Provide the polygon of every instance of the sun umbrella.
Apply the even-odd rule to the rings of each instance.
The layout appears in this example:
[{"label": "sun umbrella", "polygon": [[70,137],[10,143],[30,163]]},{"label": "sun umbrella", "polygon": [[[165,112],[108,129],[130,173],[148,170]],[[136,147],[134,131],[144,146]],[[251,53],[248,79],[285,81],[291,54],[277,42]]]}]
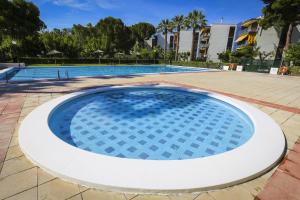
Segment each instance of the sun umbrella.
[{"label": "sun umbrella", "polygon": [[94,50],[94,54],[101,54],[105,52],[99,49],[95,51]]},{"label": "sun umbrella", "polygon": [[118,55],[119,65],[120,63],[120,56],[125,55],[125,54],[121,52],[117,52],[116,55]]},{"label": "sun umbrella", "polygon": [[100,55],[101,55],[105,52],[99,49],[97,50],[92,53],[97,54],[99,55],[98,60],[99,65],[101,61],[100,60]]},{"label": "sun umbrella", "polygon": [[[60,54],[64,54],[62,52],[55,50],[51,50],[51,51],[47,53],[47,55],[52,56],[59,55]],[[56,63],[56,58],[55,60],[55,65]]]},{"label": "sun umbrella", "polygon": [[62,54],[62,52],[55,50],[51,50],[51,51],[46,54],[49,55],[55,55]]}]

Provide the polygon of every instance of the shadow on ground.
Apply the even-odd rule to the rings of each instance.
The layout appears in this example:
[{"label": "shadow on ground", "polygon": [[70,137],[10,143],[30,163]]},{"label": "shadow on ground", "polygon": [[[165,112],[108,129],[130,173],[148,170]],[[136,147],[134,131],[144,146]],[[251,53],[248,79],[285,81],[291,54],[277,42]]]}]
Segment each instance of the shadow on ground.
[{"label": "shadow on ground", "polygon": [[103,87],[119,85],[120,84],[102,84],[98,86],[95,84],[97,86],[80,87],[80,85],[72,85],[75,83],[80,83],[90,80],[88,79],[99,80],[103,80],[114,79],[118,78],[129,79],[139,77],[143,77],[143,75],[125,75],[123,76],[104,76],[85,78],[75,78],[59,80],[54,79],[52,80],[39,80],[23,81],[19,81],[17,82],[11,81],[7,83],[3,82],[1,83],[0,81],[0,97],[4,96],[7,94],[13,94],[36,93],[45,93],[43,94],[50,93],[63,93],[61,94],[75,92],[79,90],[90,89],[98,87]]}]

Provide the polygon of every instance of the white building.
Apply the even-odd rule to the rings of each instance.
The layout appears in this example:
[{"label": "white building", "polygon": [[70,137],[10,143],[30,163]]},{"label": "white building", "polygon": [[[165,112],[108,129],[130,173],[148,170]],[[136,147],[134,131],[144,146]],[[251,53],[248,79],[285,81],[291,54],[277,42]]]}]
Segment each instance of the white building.
[{"label": "white building", "polygon": [[[218,54],[228,50],[233,51],[244,46],[251,45],[259,47],[261,52],[274,52],[274,56],[269,58],[273,60],[278,47],[281,32],[274,27],[264,30],[259,26],[255,18],[239,24],[213,24],[195,32],[195,43],[193,51],[195,51],[195,59],[205,61],[219,62]],[[179,53],[186,52],[191,52],[192,44],[192,30],[183,30],[180,32]],[[146,42],[150,47],[157,46],[164,48],[164,41],[165,35],[160,32],[155,34],[148,40]],[[177,41],[177,37],[176,33],[168,33],[167,42],[167,50],[176,49]],[[292,43],[300,42],[300,25],[296,27],[295,26],[292,37]]]}]

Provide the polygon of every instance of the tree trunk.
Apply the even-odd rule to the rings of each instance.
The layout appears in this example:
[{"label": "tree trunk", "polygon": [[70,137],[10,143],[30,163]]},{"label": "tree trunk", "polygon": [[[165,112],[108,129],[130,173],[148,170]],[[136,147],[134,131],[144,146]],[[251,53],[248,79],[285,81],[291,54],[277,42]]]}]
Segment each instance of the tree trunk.
[{"label": "tree trunk", "polygon": [[189,60],[193,61],[195,56],[194,53],[194,46],[195,34],[195,30],[193,27],[192,35],[193,33],[192,38],[192,43],[190,55],[191,55],[191,59]]},{"label": "tree trunk", "polygon": [[293,30],[293,24],[292,23],[290,24],[289,25],[287,33],[286,38],[284,49],[285,50],[287,50],[289,46],[289,45],[291,42]]},{"label": "tree trunk", "polygon": [[175,60],[178,61],[179,48],[180,36],[180,30],[178,30],[177,35],[177,39],[176,52],[176,56]]},{"label": "tree trunk", "polygon": [[165,35],[164,48],[164,60],[166,60],[166,56],[167,46],[167,37],[168,39],[167,34],[168,34],[166,30]]},{"label": "tree trunk", "polygon": [[282,62],[282,58],[284,47],[286,43],[287,34],[288,30],[288,26],[284,26],[281,30],[280,37],[279,36],[279,41],[276,52],[275,59],[273,65],[276,67],[280,67],[280,66]]}]

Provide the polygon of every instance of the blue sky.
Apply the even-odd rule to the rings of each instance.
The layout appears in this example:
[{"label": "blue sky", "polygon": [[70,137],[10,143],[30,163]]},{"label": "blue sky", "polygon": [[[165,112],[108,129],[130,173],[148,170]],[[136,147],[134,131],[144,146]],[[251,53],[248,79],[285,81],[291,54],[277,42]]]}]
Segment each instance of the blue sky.
[{"label": "blue sky", "polygon": [[73,24],[80,24],[84,25],[90,22],[93,24],[97,23],[100,19],[109,16],[120,18],[128,25],[143,21],[157,25],[161,19],[167,18],[171,18],[176,15],[181,14],[185,15],[190,11],[194,9],[198,9],[203,11],[209,23],[219,23],[223,16],[224,23],[235,23],[254,17],[260,16],[263,5],[261,0],[189,0],[30,0],[33,2],[39,7],[42,19],[50,30],[54,28],[67,28],[72,27]]}]

